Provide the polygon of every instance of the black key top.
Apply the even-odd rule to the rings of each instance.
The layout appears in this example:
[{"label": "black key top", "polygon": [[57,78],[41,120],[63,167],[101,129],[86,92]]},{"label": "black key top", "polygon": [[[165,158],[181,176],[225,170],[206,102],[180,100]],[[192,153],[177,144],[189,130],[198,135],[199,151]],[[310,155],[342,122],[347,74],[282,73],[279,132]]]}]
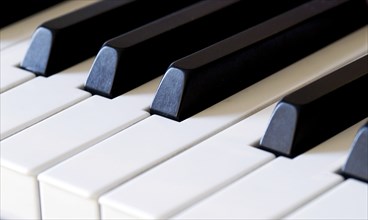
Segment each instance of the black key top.
[{"label": "black key top", "polygon": [[171,62],[239,32],[251,26],[261,22],[289,9],[306,0],[280,1],[269,1],[268,8],[264,8],[265,1],[253,0],[244,1],[232,0],[222,1],[224,0],[207,0],[170,15],[164,18],[111,40],[104,45],[97,56],[85,86],[87,91],[107,97],[113,98],[164,73]]},{"label": "black key top", "polygon": [[268,150],[274,153],[290,157],[294,157],[310,149],[368,116],[368,106],[363,98],[366,94],[368,82],[368,56],[366,55],[311,84],[302,88],[291,94],[283,98],[276,106],[267,129],[260,143],[262,149]]},{"label": "black key top", "polygon": [[26,0],[24,1],[6,1],[6,3],[3,3],[0,15],[0,28],[1,28],[19,20],[20,20],[34,14],[42,10],[46,9],[59,3],[65,0]]},{"label": "black key top", "polygon": [[153,0],[119,1],[105,0],[44,23],[36,30],[29,48],[21,64],[21,67],[40,75],[49,76],[80,62],[96,54],[103,43],[107,40],[120,34],[124,33],[189,5],[200,0],[177,0],[173,1],[163,0]]},{"label": "black key top", "polygon": [[326,1],[314,0],[236,35],[186,57],[174,62],[167,71],[161,83],[151,106],[151,113],[160,115],[180,121],[243,89],[321,48],[364,25],[366,21],[366,5],[364,1]]},{"label": "black key top", "polygon": [[358,179],[364,181],[368,183],[368,123],[366,123],[358,132],[356,136],[352,145],[352,148],[347,160],[343,168],[342,169],[342,174],[347,177],[350,177]]}]

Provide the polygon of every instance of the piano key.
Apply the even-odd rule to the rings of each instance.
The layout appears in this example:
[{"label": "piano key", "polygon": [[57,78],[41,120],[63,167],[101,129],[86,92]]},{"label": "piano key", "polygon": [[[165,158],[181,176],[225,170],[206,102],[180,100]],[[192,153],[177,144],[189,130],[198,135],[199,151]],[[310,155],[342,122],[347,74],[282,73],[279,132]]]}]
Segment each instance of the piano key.
[{"label": "piano key", "polygon": [[[249,117],[199,144],[192,148],[134,179],[131,181],[116,188],[99,199],[102,211],[102,219],[121,219],[125,216],[130,216],[131,218],[150,219],[166,219],[207,196],[274,158],[272,154],[247,146],[252,143],[255,139],[259,139],[267,127],[268,119],[272,112],[273,105]],[[116,214],[112,216],[114,209]]]},{"label": "piano key", "polygon": [[11,25],[5,27],[0,30],[1,39],[0,50],[2,50],[21,41],[25,40],[31,37],[33,32],[37,27],[41,23],[59,16],[66,13],[70,12],[97,2],[97,0],[87,0],[89,1],[81,0],[74,0],[72,1],[67,1],[49,9],[33,15],[25,19]]},{"label": "piano key", "polygon": [[312,173],[305,167],[294,164],[292,160],[284,157],[279,157],[250,174],[242,178],[236,182],[184,211],[172,219],[279,219],[291,212],[295,209],[315,198],[320,194],[341,182],[343,178],[336,174],[325,172]]},{"label": "piano key", "polygon": [[302,153],[362,119],[367,116],[368,108],[366,104],[360,100],[361,95],[365,93],[366,87],[368,83],[368,56],[366,55],[357,60],[337,70],[333,73],[283,98],[276,107],[267,130],[260,143],[263,149],[269,150],[286,156],[293,157]]},{"label": "piano key", "polygon": [[294,212],[287,216],[285,219],[294,220],[300,219],[301,220],[308,219],[312,220],[323,219],[368,219],[368,187],[367,183],[361,182],[353,179],[349,179],[345,181],[321,196]]},{"label": "piano key", "polygon": [[[38,177],[40,184],[42,214],[46,219],[54,216],[58,218],[96,218],[99,212],[97,199],[104,193],[127,181],[162,162],[241,120],[278,100],[284,95],[297,89],[331,72],[336,68],[361,56],[367,51],[363,48],[366,43],[366,27],[296,63],[231,97],[194,116],[179,123],[170,119],[154,115],[103,141],[48,170],[42,173]],[[54,200],[61,195],[65,200]],[[83,210],[75,208],[83,206]],[[78,203],[78,206],[71,205]]]},{"label": "piano key", "polygon": [[368,123],[366,123],[357,133],[353,142],[349,156],[345,164],[342,169],[343,176],[344,175],[350,177],[359,179],[364,181],[368,183]]},{"label": "piano key", "polygon": [[[266,10],[264,7],[264,2],[258,1],[216,1],[210,0],[201,2],[130,32],[122,35],[106,42],[98,54],[86,83],[85,89],[94,94],[98,94],[107,97],[115,97],[151,79],[164,73],[171,62],[212,44],[261,22],[296,5],[300,4],[305,0],[293,1],[289,1],[282,4],[270,1]],[[253,11],[259,11],[255,17]],[[156,53],[159,51],[165,51],[159,55]]]},{"label": "piano key", "polygon": [[0,28],[3,28],[5,26],[22,19],[33,14],[46,9],[50,7],[63,1],[64,0],[50,0],[46,1],[42,0],[27,0],[29,1],[25,1],[20,4],[19,2],[15,1],[11,1],[7,2],[5,7],[2,8],[0,23]]},{"label": "piano key", "polygon": [[4,92],[14,87],[35,77],[33,74],[29,74],[29,72],[28,72],[16,67],[6,66],[2,66],[1,64],[1,70],[0,93]]},{"label": "piano key", "polygon": [[[202,50],[174,62],[166,72],[151,106],[151,113],[161,115],[176,120],[181,121],[246,87],[270,75],[276,71],[296,61],[338,39],[352,31],[366,24],[365,18],[366,4],[361,1],[323,1],[315,0],[307,3],[260,24]],[[345,21],[346,16],[351,18],[350,22]]]},{"label": "piano key", "polygon": [[[0,174],[0,178],[1,183],[0,187],[1,197],[1,211],[0,215],[2,219],[6,220],[7,219],[40,219],[40,216],[37,211],[37,207],[39,210],[39,204],[37,200],[31,195],[23,192],[38,191],[38,185],[36,181],[30,177],[17,175],[18,174],[1,166]],[[23,190],[20,191],[8,190],[15,186]],[[15,212],[13,207],[18,207],[19,204],[19,208]]]},{"label": "piano key", "polygon": [[[1,105],[1,111],[0,115],[1,123],[1,140],[2,140],[36,123],[58,112],[63,110],[76,103],[87,98],[91,95],[85,91],[75,88],[70,88],[57,83],[50,83],[51,81],[43,77],[37,77],[0,95]],[[82,63],[65,71],[71,74],[76,73],[83,72],[87,73],[86,66]]]},{"label": "piano key", "polygon": [[1,55],[1,63],[2,65],[13,66],[19,66],[20,62],[20,58],[26,51],[28,45],[30,41],[29,40],[25,40],[23,41],[17,43],[17,44],[7,47],[7,48],[0,51]]},{"label": "piano key", "polygon": [[[46,22],[39,26],[33,34],[32,41],[26,54],[21,64],[22,68],[44,76],[49,76],[76,64],[96,54],[101,45],[108,39],[133,29],[193,3],[199,0],[190,0],[168,1],[164,0],[148,1],[137,1],[128,0],[124,1],[102,1],[81,9]],[[142,13],[143,8],[151,8],[158,4],[162,6],[154,10],[146,10]],[[111,24],[122,20],[117,27]]]},{"label": "piano key", "polygon": [[18,67],[19,66],[20,58],[26,50],[26,48],[29,42],[28,41],[24,41],[6,49],[0,51],[0,78],[1,76],[0,85],[0,93],[4,92],[14,87],[35,77],[35,75]]},{"label": "piano key", "polygon": [[51,76],[47,77],[47,84],[53,85],[52,84],[67,88],[77,88],[82,89],[88,76],[88,71],[90,68],[93,62],[94,58],[90,58],[85,61],[82,62],[77,65],[59,73]]}]

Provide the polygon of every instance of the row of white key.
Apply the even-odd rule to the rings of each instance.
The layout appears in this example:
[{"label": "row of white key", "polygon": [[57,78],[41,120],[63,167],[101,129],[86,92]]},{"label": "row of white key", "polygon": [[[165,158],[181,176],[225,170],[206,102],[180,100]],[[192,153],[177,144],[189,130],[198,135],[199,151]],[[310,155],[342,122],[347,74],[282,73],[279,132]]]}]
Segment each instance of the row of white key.
[{"label": "row of white key", "polygon": [[[274,106],[271,106],[231,127],[178,156],[162,164],[148,172],[117,188],[101,197],[100,202],[102,206],[102,216],[107,219],[139,218],[156,219],[164,219],[170,217],[196,201],[204,198],[215,190],[265,163],[275,157],[271,154],[249,146],[254,140],[248,138],[260,137],[265,130],[264,125]],[[362,122],[300,156],[294,159],[290,169],[294,170],[284,180],[284,176],[271,178],[266,181],[267,177],[262,177],[265,181],[259,181],[255,196],[246,198],[250,203],[262,202],[265,210],[277,210],[271,207],[267,208],[262,198],[271,199],[272,195],[281,200],[286,199],[275,196],[278,186],[287,181],[306,181],[310,178],[307,173],[316,173],[336,170],[336,166],[340,167],[345,161],[355,134]],[[260,218],[268,219],[281,217],[273,214],[269,216],[256,208],[253,214],[249,214],[249,210],[242,209],[244,213],[235,212],[233,218],[243,218],[247,219]],[[222,218],[215,213],[214,215],[200,215],[192,214],[191,218]],[[262,183],[275,185],[271,192],[260,190]],[[303,178],[293,175],[294,171],[301,174]],[[223,211],[223,216],[229,215],[228,211]],[[255,189],[247,185],[242,188]],[[291,211],[296,206],[288,206]],[[207,208],[203,213],[210,213]],[[245,192],[240,195],[250,195]],[[278,167],[278,171],[285,172]],[[228,201],[229,205],[235,203]],[[223,210],[229,210],[227,206]],[[250,210],[256,207],[251,206]],[[248,203],[240,203],[244,205]]]}]

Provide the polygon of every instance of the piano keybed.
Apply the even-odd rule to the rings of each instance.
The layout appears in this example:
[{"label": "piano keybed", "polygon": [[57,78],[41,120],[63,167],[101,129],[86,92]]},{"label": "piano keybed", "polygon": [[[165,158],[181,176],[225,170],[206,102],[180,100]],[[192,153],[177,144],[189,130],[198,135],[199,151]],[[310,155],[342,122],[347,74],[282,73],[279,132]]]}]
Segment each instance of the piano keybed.
[{"label": "piano keybed", "polygon": [[87,92],[84,87],[95,56],[51,76],[39,76],[19,67],[30,43],[32,34],[39,24],[63,14],[97,2],[76,0],[65,2],[0,29],[1,39],[1,186],[0,218],[5,220],[12,219],[368,219],[368,184],[360,179],[343,176],[341,170],[348,158],[357,133],[367,122],[367,117],[343,131],[319,144],[310,150],[293,158],[277,155],[260,148],[259,143],[266,130],[276,105],[283,97],[315,81],[368,54],[368,26],[363,27],[204,110],[180,122],[150,113],[150,107],[163,75],[158,77],[114,98],[107,98]]}]

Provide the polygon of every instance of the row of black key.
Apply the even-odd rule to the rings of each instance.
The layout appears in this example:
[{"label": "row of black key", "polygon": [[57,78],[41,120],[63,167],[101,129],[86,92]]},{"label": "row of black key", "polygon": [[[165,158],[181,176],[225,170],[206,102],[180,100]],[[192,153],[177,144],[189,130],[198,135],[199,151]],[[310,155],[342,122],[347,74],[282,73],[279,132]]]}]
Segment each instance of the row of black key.
[{"label": "row of black key", "polygon": [[[206,0],[166,17],[146,25],[140,28],[115,38],[106,42],[98,54],[87,81],[85,89],[95,94],[102,95],[106,97],[115,97],[164,73],[170,63],[178,59],[208,46],[268,19],[302,2],[305,2],[305,0],[279,2],[271,1],[268,8],[264,8],[264,2],[260,1],[244,1],[234,0],[220,1]],[[256,15],[251,11],[257,11]]]}]

